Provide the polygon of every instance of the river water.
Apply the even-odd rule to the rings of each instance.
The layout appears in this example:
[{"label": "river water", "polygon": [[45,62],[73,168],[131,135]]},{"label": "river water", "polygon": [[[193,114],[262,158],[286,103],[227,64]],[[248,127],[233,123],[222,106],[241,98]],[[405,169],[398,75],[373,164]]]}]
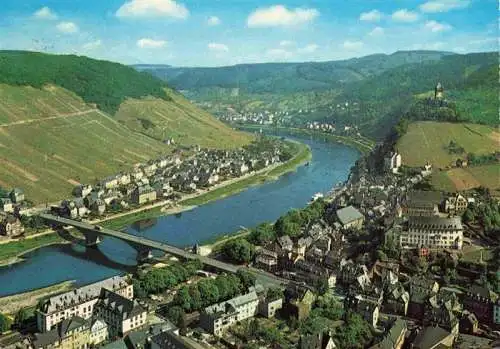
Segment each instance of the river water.
[{"label": "river water", "polygon": [[[190,246],[237,230],[243,227],[253,227],[262,222],[275,220],[289,209],[304,207],[314,194],[318,192],[327,193],[337,182],[346,180],[351,167],[360,155],[358,151],[342,144],[327,142],[320,139],[291,137],[311,146],[312,158],[308,166],[301,166],[294,172],[288,173],[277,180],[252,187],[235,195],[215,201],[177,215],[165,216],[158,219],[155,225],[139,231],[132,227],[127,228],[128,232],[181,247]],[[26,260],[20,263],[0,268],[0,296],[23,292],[47,286],[67,280],[75,280],[77,284],[85,284],[128,271],[133,270],[136,264],[136,252],[124,242],[111,238],[105,238],[96,251],[76,245],[57,245],[39,249],[26,255]]]}]

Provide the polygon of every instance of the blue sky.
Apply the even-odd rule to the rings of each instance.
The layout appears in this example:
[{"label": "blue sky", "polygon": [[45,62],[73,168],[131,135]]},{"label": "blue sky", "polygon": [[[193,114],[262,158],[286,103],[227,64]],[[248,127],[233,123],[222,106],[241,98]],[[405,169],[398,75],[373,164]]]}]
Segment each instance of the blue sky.
[{"label": "blue sky", "polygon": [[453,51],[460,53],[498,50],[497,1],[492,0],[277,0],[16,0],[0,0],[0,49],[18,49],[62,53],[73,53],[130,64],[135,63],[169,64],[179,66],[220,66],[240,63],[337,60],[377,53],[390,53],[400,50],[424,49]]}]

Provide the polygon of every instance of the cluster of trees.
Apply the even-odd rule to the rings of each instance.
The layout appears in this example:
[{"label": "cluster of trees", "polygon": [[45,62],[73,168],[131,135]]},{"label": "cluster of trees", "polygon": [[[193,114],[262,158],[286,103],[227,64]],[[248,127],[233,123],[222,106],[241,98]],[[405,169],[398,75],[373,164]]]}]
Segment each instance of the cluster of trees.
[{"label": "cluster of trees", "polygon": [[247,291],[249,287],[255,285],[255,276],[247,271],[240,270],[235,274],[219,275],[214,279],[206,278],[197,283],[181,287],[178,291],[172,302],[173,305],[178,306],[177,311],[181,310],[187,313],[199,310],[210,305],[218,303],[229,299],[237,295]]},{"label": "cluster of trees", "polygon": [[326,201],[319,199],[301,210],[294,209],[279,218],[274,225],[274,230],[277,236],[282,236],[287,235],[291,237],[296,237],[300,235],[303,227],[316,220],[323,217],[326,209]]},{"label": "cluster of trees", "polygon": [[489,154],[477,155],[473,153],[469,153],[467,156],[468,165],[471,166],[478,166],[490,164],[495,163],[498,161],[495,153],[491,154]]},{"label": "cluster of trees", "polygon": [[100,109],[113,114],[117,111],[121,103],[127,98],[138,98],[151,96],[167,100],[171,99],[165,92],[166,84],[160,80],[147,73],[141,73],[130,67],[116,63],[95,60],[73,55],[50,55],[32,52],[6,51],[0,53],[0,83],[17,86],[29,85],[36,88],[40,88],[48,84],[55,84],[73,92],[79,96],[86,102],[96,104]]},{"label": "cluster of trees", "polygon": [[[310,315],[299,327],[301,334],[315,334],[330,330],[333,326],[332,334],[335,342],[340,348],[364,348],[366,344],[371,340],[372,336],[370,326],[360,315],[344,309],[343,305],[336,300],[330,295],[326,295],[318,298]],[[335,321],[343,321],[342,325],[332,326]]]},{"label": "cluster of trees", "polygon": [[262,223],[252,230],[248,237],[234,239],[227,242],[222,246],[222,252],[225,258],[237,263],[247,263],[253,260],[255,253],[255,249],[254,245],[264,245],[275,240],[279,236],[287,235],[291,237],[297,237],[301,235],[303,227],[324,216],[327,204],[324,200],[319,199],[302,209],[294,209],[279,218],[274,225],[269,223]]},{"label": "cluster of trees", "polygon": [[238,238],[228,241],[222,248],[222,252],[225,258],[231,261],[239,264],[248,263],[252,261],[254,257],[255,253],[255,246],[245,239],[243,238]]},{"label": "cluster of trees", "polygon": [[202,268],[201,262],[197,260],[193,260],[186,263],[176,263],[166,267],[153,269],[145,274],[142,274],[133,280],[134,292],[138,297],[144,297],[150,294],[156,294],[162,292],[188,280],[191,277],[195,275],[198,270]]},{"label": "cluster of trees", "polygon": [[463,154],[465,151],[465,149],[457,143],[455,141],[451,140],[446,148],[447,149],[449,154]]},{"label": "cluster of trees", "polygon": [[5,315],[1,313],[0,314],[0,334],[2,334],[8,331],[10,328],[12,324],[11,320]]},{"label": "cluster of trees", "polygon": [[479,204],[470,204],[465,212],[464,211],[463,218],[464,222],[469,223],[480,223],[487,232],[500,229],[500,207],[498,203],[492,200]]}]

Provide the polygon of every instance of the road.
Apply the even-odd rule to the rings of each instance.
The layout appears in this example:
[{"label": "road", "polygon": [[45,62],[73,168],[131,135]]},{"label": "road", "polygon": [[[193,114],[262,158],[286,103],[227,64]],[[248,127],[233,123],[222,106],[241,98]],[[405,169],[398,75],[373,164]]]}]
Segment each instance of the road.
[{"label": "road", "polygon": [[107,236],[119,239],[129,243],[133,245],[137,245],[164,252],[177,257],[189,260],[199,259],[203,264],[226,272],[235,273],[240,269],[247,270],[253,273],[262,284],[267,285],[280,285],[288,283],[289,281],[278,277],[272,274],[254,268],[236,265],[224,262],[205,256],[201,256],[171,245],[126,233],[100,227],[87,223],[56,216],[44,213],[39,216],[48,222],[68,226],[72,226],[84,233],[92,233],[99,236]]}]

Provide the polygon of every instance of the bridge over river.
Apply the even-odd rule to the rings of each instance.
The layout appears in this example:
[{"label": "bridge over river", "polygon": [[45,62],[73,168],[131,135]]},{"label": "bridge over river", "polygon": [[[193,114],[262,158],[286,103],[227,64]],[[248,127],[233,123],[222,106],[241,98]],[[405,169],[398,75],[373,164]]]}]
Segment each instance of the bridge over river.
[{"label": "bridge over river", "polygon": [[253,268],[226,263],[209,257],[199,255],[174,246],[123,232],[104,228],[100,226],[61,217],[46,213],[43,213],[38,215],[50,225],[57,227],[71,226],[80,231],[85,237],[87,246],[94,246],[98,244],[102,238],[106,236],[116,238],[124,241],[136,249],[139,255],[146,252],[146,256],[152,250],[158,250],[183,259],[191,260],[198,259],[205,265],[226,272],[235,273],[240,269],[247,270],[255,274],[261,283],[269,285],[285,284],[290,281],[279,278],[269,273]]}]

